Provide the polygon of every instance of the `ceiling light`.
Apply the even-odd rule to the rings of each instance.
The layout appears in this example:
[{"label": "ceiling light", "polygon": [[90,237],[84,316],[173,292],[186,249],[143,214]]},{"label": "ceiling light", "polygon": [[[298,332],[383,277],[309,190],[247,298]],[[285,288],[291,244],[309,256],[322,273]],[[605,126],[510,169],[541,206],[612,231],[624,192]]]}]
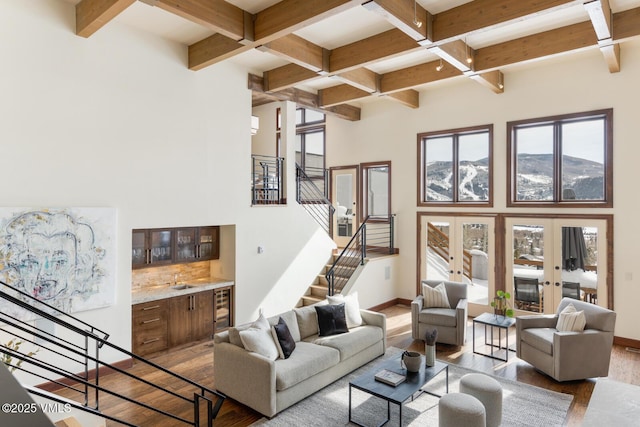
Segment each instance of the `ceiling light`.
[{"label": "ceiling light", "polygon": [[503,76],[502,72],[499,72],[498,87],[501,91],[502,90],[504,89],[504,85]]},{"label": "ceiling light", "polygon": [[440,60],[439,64],[436,68],[436,72],[437,70],[438,72],[442,70],[444,66],[441,57]]},{"label": "ceiling light", "polygon": [[466,62],[470,65],[473,61],[471,54],[471,49],[469,45],[467,44],[467,40],[465,36],[465,41],[464,41],[466,48],[466,57],[467,55]]},{"label": "ceiling light", "polygon": [[417,19],[417,0],[414,0],[414,18],[413,23],[419,28],[421,27],[423,23]]}]

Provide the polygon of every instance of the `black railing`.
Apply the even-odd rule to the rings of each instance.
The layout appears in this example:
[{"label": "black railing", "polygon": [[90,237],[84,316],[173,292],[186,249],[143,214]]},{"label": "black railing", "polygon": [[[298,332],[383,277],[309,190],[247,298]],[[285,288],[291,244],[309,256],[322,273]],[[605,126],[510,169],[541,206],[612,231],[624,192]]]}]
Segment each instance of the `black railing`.
[{"label": "black railing", "polygon": [[296,163],[296,199],[329,235],[331,233],[332,219],[335,209],[327,198],[324,192],[319,187],[326,188],[326,176],[324,173],[316,175],[310,176]]},{"label": "black railing", "polygon": [[383,217],[378,216],[374,217],[370,216],[365,219],[349,242],[342,251],[325,276],[328,283],[328,295],[333,295],[338,292],[341,292],[359,265],[363,265],[366,257],[372,254],[386,255],[395,253],[394,242],[394,226],[395,214]]},{"label": "black railing", "polygon": [[[18,370],[55,386],[66,395],[74,395],[68,400],[43,393],[32,387],[27,390],[31,393],[63,403],[67,403],[76,408],[124,425],[136,426],[121,417],[121,407],[116,415],[100,409],[100,396],[106,394],[116,399],[119,403],[126,402],[138,408],[149,410],[164,419],[172,419],[174,423],[201,426],[200,410],[206,410],[206,425],[211,427],[225,399],[224,395],[196,383],[163,367],[108,342],[109,334],[57,309],[6,283],[0,281],[0,299],[8,302],[0,312],[0,330],[8,335],[13,342],[0,344],[3,362],[12,370]],[[116,354],[124,359],[131,359],[166,375],[166,379],[149,381],[116,366],[100,360],[100,352],[103,348],[112,355]],[[123,389],[137,389],[136,396],[130,397],[100,385],[100,370],[109,370],[111,375],[122,375],[130,386]],[[160,395],[180,401],[183,405],[170,404],[172,408],[182,408],[179,413],[169,412],[156,406]],[[39,318],[55,324],[58,329],[55,334],[37,326],[42,320],[32,321]],[[158,383],[171,384],[171,389],[162,387]],[[149,396],[146,402],[141,396]],[[184,390],[182,393],[172,390]],[[192,416],[183,415],[192,412]]]},{"label": "black railing", "polygon": [[251,185],[252,201],[252,205],[273,204],[281,204],[285,203],[283,195],[283,174],[284,170],[283,165],[284,159],[281,157],[276,157],[257,155],[252,155],[252,181]]}]

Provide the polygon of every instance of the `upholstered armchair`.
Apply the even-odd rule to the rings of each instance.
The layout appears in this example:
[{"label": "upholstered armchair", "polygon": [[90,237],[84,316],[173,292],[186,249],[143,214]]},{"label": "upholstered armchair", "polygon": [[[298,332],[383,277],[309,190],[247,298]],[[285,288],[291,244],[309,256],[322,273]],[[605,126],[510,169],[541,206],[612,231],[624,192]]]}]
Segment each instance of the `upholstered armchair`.
[{"label": "upholstered armchair", "polygon": [[[616,313],[603,307],[570,298],[562,298],[555,315],[532,315],[520,316],[516,318],[516,356],[529,363],[539,370],[558,381],[567,381],[598,377],[603,377],[608,375],[614,332]],[[561,314],[569,304],[573,304],[577,312],[584,311],[584,330],[568,331],[560,331],[556,328],[565,329],[558,321]]]},{"label": "upholstered armchair", "polygon": [[[467,304],[467,285],[463,283],[438,280],[424,280],[422,284],[422,292],[412,302],[411,306],[412,328],[412,338],[424,340],[426,330],[438,329],[437,342],[460,346],[464,345],[466,339],[467,319],[468,313]],[[444,284],[449,307],[432,307],[428,305],[443,305],[441,304],[430,304],[425,299],[425,286],[435,289],[440,283]]]}]

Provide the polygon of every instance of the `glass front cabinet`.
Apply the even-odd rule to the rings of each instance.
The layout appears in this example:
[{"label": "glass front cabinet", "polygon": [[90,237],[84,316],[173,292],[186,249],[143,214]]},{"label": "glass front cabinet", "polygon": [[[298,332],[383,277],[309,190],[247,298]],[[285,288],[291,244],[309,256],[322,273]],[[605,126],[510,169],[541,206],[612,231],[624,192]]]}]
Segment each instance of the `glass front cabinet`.
[{"label": "glass front cabinet", "polygon": [[219,226],[205,226],[203,227],[193,227],[158,229],[141,229],[132,231],[132,268],[142,268],[160,265],[219,259]]}]

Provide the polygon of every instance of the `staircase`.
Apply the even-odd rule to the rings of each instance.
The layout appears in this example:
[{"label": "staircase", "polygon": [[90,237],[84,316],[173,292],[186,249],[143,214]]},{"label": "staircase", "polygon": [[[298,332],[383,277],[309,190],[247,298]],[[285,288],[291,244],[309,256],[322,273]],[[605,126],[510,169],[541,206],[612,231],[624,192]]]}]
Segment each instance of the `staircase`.
[{"label": "staircase", "polygon": [[[336,264],[336,262],[339,258],[342,251],[336,249],[320,273],[316,277],[314,283],[310,285],[305,294],[299,299],[298,307],[311,305],[326,299],[329,291],[329,281],[326,276]],[[338,291],[333,293],[339,293],[343,290],[350,279],[362,265],[359,259],[351,259],[348,266],[340,270],[339,274],[335,277],[335,281],[339,284]]]},{"label": "staircase", "polygon": [[[53,307],[10,285],[0,281],[0,329],[3,339],[0,343],[0,357],[8,369],[20,371],[23,375],[56,387],[55,395],[36,387],[25,389],[29,393],[95,416],[129,426],[136,426],[122,414],[143,415],[153,424],[205,426],[211,427],[224,401],[225,396],[166,369],[109,342],[109,334]],[[154,382],[135,375],[129,370],[103,361],[100,356],[102,351],[119,360],[133,360],[138,368],[154,372]],[[118,376],[118,390],[107,388],[100,381],[101,372],[106,371]],[[135,388],[137,398],[129,397],[124,394]],[[99,404],[109,398],[110,409],[105,409]],[[170,408],[158,406],[161,401],[166,402],[171,401]],[[43,323],[52,324],[46,330],[38,326]],[[37,323],[31,319],[40,319]]]}]

